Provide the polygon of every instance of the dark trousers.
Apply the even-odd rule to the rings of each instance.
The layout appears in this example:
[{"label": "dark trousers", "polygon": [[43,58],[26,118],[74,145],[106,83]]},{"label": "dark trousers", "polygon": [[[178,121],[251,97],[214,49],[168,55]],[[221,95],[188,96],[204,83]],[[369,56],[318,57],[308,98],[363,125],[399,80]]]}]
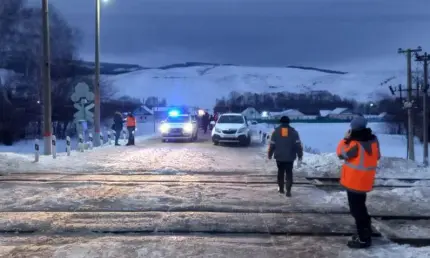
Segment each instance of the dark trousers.
[{"label": "dark trousers", "polygon": [[121,133],[122,130],[115,130],[115,144],[118,145],[119,144],[119,140]]},{"label": "dark trousers", "polygon": [[278,176],[277,179],[279,188],[282,190],[284,189],[285,176],[286,174],[286,189],[288,193],[289,191],[290,193],[293,182],[293,162],[283,162],[277,161],[278,172]]},{"label": "dark trousers", "polygon": [[367,194],[365,193],[360,193],[349,191],[347,191],[347,196],[351,215],[354,217],[357,229],[357,233],[361,240],[365,241],[371,237],[371,218],[367,210],[366,204],[366,200]]},{"label": "dark trousers", "polygon": [[134,145],[135,144],[134,141],[134,136],[133,132],[135,131],[135,127],[127,127],[128,133],[128,143],[126,144],[130,145]]}]

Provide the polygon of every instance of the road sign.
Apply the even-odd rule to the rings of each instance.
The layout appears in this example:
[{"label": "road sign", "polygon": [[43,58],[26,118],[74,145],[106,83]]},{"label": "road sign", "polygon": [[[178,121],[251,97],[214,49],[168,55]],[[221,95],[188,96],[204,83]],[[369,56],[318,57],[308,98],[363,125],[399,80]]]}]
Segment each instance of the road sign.
[{"label": "road sign", "polygon": [[74,102],[78,102],[82,99],[86,99],[88,101],[93,101],[94,99],[94,93],[91,92],[89,87],[88,84],[84,83],[85,82],[80,82],[75,86],[75,90],[73,94],[71,96],[71,100]]},{"label": "road sign", "polygon": [[86,108],[87,112],[91,112],[88,110],[92,110],[90,109],[94,108],[95,104],[94,106],[94,103],[91,103],[91,104],[85,107],[85,110]]}]

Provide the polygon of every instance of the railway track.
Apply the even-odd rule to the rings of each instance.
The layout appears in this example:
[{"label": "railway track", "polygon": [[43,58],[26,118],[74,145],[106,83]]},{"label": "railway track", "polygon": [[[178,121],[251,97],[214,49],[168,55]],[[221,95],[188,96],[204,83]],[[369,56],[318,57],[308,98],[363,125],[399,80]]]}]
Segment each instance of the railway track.
[{"label": "railway track", "polygon": [[[60,212],[49,212],[41,211],[20,213],[14,212],[0,212],[0,219],[11,218],[7,223],[0,222],[0,234],[5,235],[11,234],[16,235],[61,234],[67,234],[71,233],[83,235],[92,234],[137,235],[143,236],[164,235],[187,236],[198,235],[259,236],[293,236],[324,237],[351,236],[356,232],[352,219],[348,214],[316,213],[237,213],[188,211],[190,212],[143,212],[139,211],[127,212],[118,211]],[[430,246],[430,236],[424,237],[403,236],[394,233],[387,228],[386,222],[398,219],[390,215],[380,215],[378,218],[374,217],[374,225],[378,225],[373,234],[374,238],[385,238],[393,242],[401,244],[409,244],[415,246]],[[429,217],[424,223],[428,225]],[[409,221],[410,226],[415,223]],[[424,224],[421,219],[420,224]]]},{"label": "railway track", "polygon": [[[154,178],[141,179],[151,176],[147,175],[110,175],[66,174],[52,174],[48,173],[40,174],[21,174],[17,175],[0,177],[0,182],[11,183],[18,183],[22,182],[35,183],[58,184],[107,184],[112,185],[135,186],[144,185],[150,183],[164,184],[181,183],[210,184],[223,184],[248,185],[277,184],[273,175],[268,179],[263,179],[268,176],[260,176],[264,178],[259,180],[258,177],[249,177],[244,180],[236,178],[230,179],[223,175],[219,175],[210,179],[204,179],[188,178],[176,175],[169,176],[163,175],[153,176]],[[376,188],[383,188],[392,189],[396,188],[423,187],[430,187],[430,179],[407,179],[385,178],[377,178],[379,183],[374,186]],[[307,177],[305,178],[297,178],[294,183],[295,185],[308,186],[313,186],[328,189],[340,189],[339,178]],[[416,185],[417,182],[428,182],[428,184]],[[401,184],[385,183],[393,180]],[[131,178],[138,177],[138,179]]]},{"label": "railway track", "polygon": [[[253,208],[249,209],[236,209],[232,207],[167,207],[163,207],[134,210],[78,210],[74,211],[66,210],[58,210],[54,211],[38,210],[31,211],[14,209],[9,211],[0,211],[0,235],[26,235],[33,236],[47,233],[54,234],[101,234],[153,236],[158,235],[182,235],[191,236],[198,235],[265,236],[332,237],[349,236],[356,232],[348,211],[302,211],[298,209],[285,210],[273,208],[265,210]],[[7,184],[103,184],[128,186],[154,184],[215,184],[220,186],[227,185],[266,185],[276,184],[274,175],[248,175],[244,178],[241,173],[216,174],[212,172],[206,174],[168,175],[140,174],[100,174],[94,175],[83,173],[68,174],[50,173],[36,173],[16,174],[0,177],[0,183]],[[430,215],[415,216],[390,214],[371,214],[375,225],[374,238],[384,238],[399,244],[408,244],[414,246],[430,246]],[[304,187],[316,187],[328,190],[340,188],[337,178],[306,177],[308,178],[297,178],[295,184]],[[379,178],[380,185],[376,185],[375,188],[399,188],[416,186],[411,184],[430,181],[430,179],[394,178]],[[428,234],[417,237],[403,233],[401,225],[428,229]],[[387,184],[383,181],[390,181],[394,179],[401,184]],[[8,224],[1,222],[6,220]]]}]

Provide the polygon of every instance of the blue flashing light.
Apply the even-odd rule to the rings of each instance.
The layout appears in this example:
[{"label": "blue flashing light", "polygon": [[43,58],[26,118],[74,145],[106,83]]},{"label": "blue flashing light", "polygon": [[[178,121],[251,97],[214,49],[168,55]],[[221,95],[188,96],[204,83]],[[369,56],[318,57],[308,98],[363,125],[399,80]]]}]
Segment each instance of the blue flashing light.
[{"label": "blue flashing light", "polygon": [[169,116],[174,117],[180,116],[179,115],[180,112],[177,110],[172,110],[170,111],[169,112]]}]

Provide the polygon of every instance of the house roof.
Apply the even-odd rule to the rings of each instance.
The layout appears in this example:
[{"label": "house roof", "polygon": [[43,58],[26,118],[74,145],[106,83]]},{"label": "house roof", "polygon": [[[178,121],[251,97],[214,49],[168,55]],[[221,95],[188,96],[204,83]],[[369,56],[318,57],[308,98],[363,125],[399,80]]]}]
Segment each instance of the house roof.
[{"label": "house roof", "polygon": [[338,108],[334,109],[334,110],[330,112],[330,115],[337,115],[341,114],[349,109],[347,108]]},{"label": "house roof", "polygon": [[151,109],[144,105],[143,104],[140,108],[136,109],[134,113],[139,114],[146,114],[153,115],[153,111]]},{"label": "house roof", "polygon": [[382,112],[382,113],[377,116],[381,118],[387,116],[387,112]]},{"label": "house roof", "polygon": [[283,113],[281,114],[290,115],[298,115],[300,116],[305,115],[303,113],[296,109],[289,109],[281,112]]},{"label": "house roof", "polygon": [[141,107],[150,114],[153,115],[153,110],[152,110],[146,106],[144,105]]},{"label": "house roof", "polygon": [[242,111],[242,113],[243,113],[251,111],[257,113],[259,113],[256,109],[252,107],[249,107]]},{"label": "house roof", "polygon": [[325,117],[331,113],[333,111],[329,110],[320,110],[319,113],[321,117]]},{"label": "house roof", "polygon": [[280,116],[284,115],[289,116],[304,116],[304,114],[298,110],[296,109],[289,109],[279,112],[270,112],[270,115],[273,116]]}]

